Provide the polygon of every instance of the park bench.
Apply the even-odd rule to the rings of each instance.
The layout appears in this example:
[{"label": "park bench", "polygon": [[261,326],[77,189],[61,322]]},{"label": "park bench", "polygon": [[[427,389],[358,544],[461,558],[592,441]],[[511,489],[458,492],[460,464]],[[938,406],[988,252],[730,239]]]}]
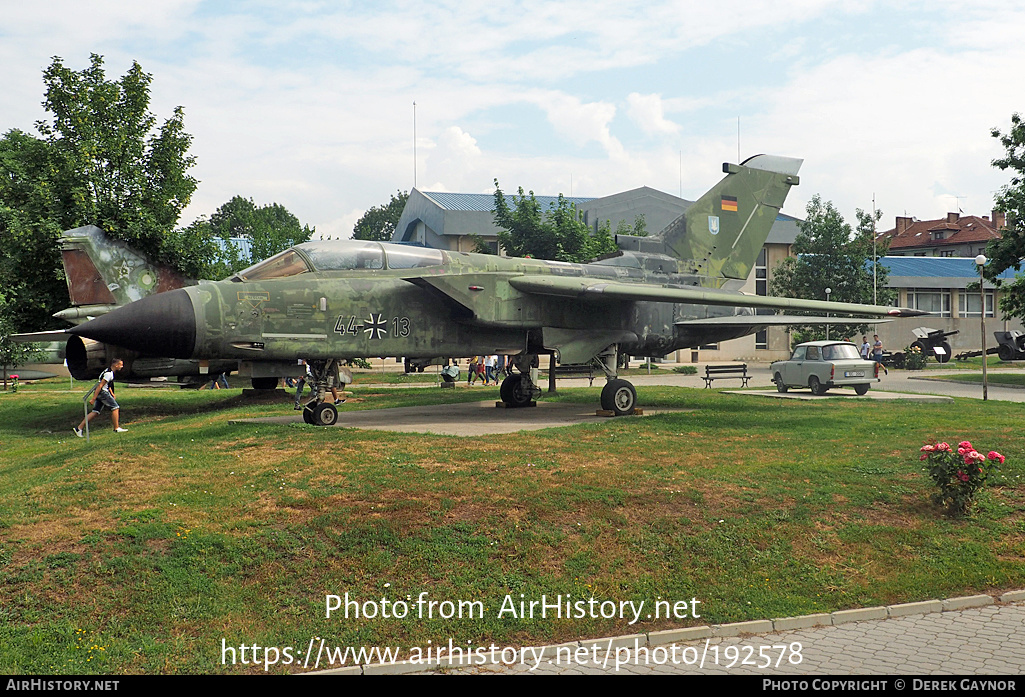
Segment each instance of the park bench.
[{"label": "park bench", "polygon": [[737,378],[742,380],[742,387],[746,387],[750,378],[747,370],[748,366],[745,364],[735,364],[731,365],[706,366],[704,378],[706,388],[710,388],[713,380],[724,378]]}]

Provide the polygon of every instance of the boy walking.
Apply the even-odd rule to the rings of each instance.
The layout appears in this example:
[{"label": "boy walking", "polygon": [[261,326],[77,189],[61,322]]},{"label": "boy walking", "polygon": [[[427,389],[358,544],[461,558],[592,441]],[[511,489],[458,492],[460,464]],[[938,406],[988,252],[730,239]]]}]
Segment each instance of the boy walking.
[{"label": "boy walking", "polygon": [[102,373],[98,384],[94,392],[92,400],[94,407],[74,430],[75,434],[80,438],[84,437],[83,428],[101,413],[104,407],[108,408],[111,412],[113,426],[116,433],[122,433],[128,430],[119,426],[119,406],[116,401],[113,386],[114,374],[123,368],[123,361],[119,359],[114,359],[111,364],[110,368]]}]

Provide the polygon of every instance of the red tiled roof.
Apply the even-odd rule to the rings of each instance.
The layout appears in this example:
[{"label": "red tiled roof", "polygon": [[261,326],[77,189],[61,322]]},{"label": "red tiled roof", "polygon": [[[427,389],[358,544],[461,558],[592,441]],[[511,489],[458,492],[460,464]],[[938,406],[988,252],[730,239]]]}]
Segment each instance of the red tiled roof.
[{"label": "red tiled roof", "polygon": [[[896,228],[878,234],[882,237],[890,238],[890,250],[918,247],[931,247],[983,242],[1000,238],[1000,234],[995,228],[991,220],[976,216],[962,216],[955,222],[950,222],[946,219],[913,222],[904,230],[897,235]],[[946,232],[944,239],[935,239],[934,232]]]}]

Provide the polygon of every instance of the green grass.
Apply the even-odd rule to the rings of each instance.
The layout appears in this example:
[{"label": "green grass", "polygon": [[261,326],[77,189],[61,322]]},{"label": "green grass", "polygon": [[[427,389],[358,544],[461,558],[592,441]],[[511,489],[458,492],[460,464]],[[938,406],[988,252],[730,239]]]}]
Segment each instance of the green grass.
[{"label": "green grass", "polygon": [[[81,416],[78,394],[40,383],[0,398],[0,673],[140,673],[259,672],[261,668],[220,665],[221,643],[303,647],[315,636],[332,645],[424,645],[431,642],[535,644],[696,624],[774,617],[1025,587],[1025,444],[1020,437],[1022,405],[964,400],[948,405],[831,400],[812,402],[764,400],[686,388],[638,388],[640,404],[693,411],[484,438],[464,438],[308,427],[228,424],[232,418],[290,413],[290,402],[242,402],[238,392],[119,388],[127,434],[113,435],[106,416],[97,421],[89,445],[69,429]],[[952,521],[928,500],[932,490],[918,460],[918,447],[932,437],[1000,451],[1009,457],[969,521]],[[495,616],[503,598],[558,595],[616,600],[701,600],[699,620],[526,620]],[[326,593],[368,600],[416,598],[424,590],[434,600],[481,600],[489,611],[474,619],[324,619]],[[356,389],[345,410],[479,400],[485,389]],[[597,388],[563,390],[554,399],[595,404]]]},{"label": "green grass", "polygon": [[[1004,386],[1025,387],[1025,373],[1010,373],[993,371],[988,373],[987,379],[990,384],[996,384]],[[955,374],[943,376],[943,380],[969,383],[982,384],[983,378],[981,372],[976,374]]]}]

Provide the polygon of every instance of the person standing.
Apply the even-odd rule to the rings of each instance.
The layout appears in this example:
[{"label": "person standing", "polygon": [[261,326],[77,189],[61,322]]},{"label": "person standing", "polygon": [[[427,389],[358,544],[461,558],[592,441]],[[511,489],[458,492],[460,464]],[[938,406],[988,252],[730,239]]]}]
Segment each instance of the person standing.
[{"label": "person standing", "polygon": [[863,336],[863,338],[860,350],[860,353],[863,360],[871,360],[871,346],[868,341],[867,336]]},{"label": "person standing", "polygon": [[77,427],[73,429],[76,435],[80,438],[84,437],[83,428],[102,412],[104,407],[108,408],[111,412],[113,428],[115,433],[122,433],[128,430],[119,426],[119,406],[115,399],[114,388],[114,374],[123,368],[123,360],[114,358],[109,369],[105,370],[101,375],[92,397],[93,408]]},{"label": "person standing", "polygon": [[877,362],[881,363],[883,356],[883,345],[878,334],[873,334],[872,359]]},{"label": "person standing", "polygon": [[487,385],[489,381],[493,381],[496,386],[498,383],[498,379],[495,370],[497,363],[497,355],[489,355],[484,358],[485,372],[485,379],[484,384]]}]

